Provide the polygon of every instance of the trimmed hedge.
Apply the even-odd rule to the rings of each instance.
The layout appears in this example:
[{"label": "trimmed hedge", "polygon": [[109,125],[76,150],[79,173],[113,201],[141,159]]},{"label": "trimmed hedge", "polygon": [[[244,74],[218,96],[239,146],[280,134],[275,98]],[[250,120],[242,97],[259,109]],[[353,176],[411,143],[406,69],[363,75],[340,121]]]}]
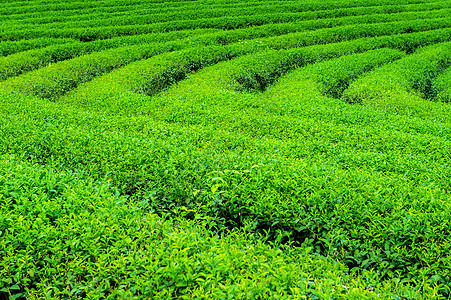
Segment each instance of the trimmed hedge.
[{"label": "trimmed hedge", "polygon": [[434,78],[432,85],[432,93],[436,95],[436,99],[439,101],[446,102],[451,102],[451,68],[447,67],[449,68],[446,70],[441,74]]},{"label": "trimmed hedge", "polygon": [[[185,78],[192,72],[220,61],[226,60],[252,52],[262,52],[258,54],[251,54],[242,59],[244,63],[239,63],[228,68],[236,75],[230,75],[228,86],[233,89],[240,90],[263,90],[280,76],[292,69],[306,64],[339,56],[384,47],[391,47],[401,49],[412,49],[422,44],[446,39],[450,31],[446,29],[442,30],[373,38],[365,38],[352,41],[326,45],[320,45],[280,51],[263,51],[272,46],[273,38],[259,40],[247,43],[239,43],[221,47],[214,46],[201,49],[194,48],[189,50],[165,54],[131,64],[96,80],[77,89],[62,101],[81,104],[86,107],[94,106],[99,107],[109,106],[111,110],[120,107],[113,102],[122,103],[118,98],[135,92],[153,95],[160,92],[175,83]],[[19,84],[27,84],[22,79]],[[279,42],[274,47],[280,47]]]},{"label": "trimmed hedge", "polygon": [[[12,39],[0,46],[8,55],[0,58],[0,235],[0,298],[105,298],[200,299],[223,298],[254,299],[278,298],[343,299],[442,299],[451,296],[450,240],[451,140],[451,110],[447,102],[450,56],[449,1],[330,0],[326,1],[186,1],[86,1],[61,3],[52,0],[6,1],[0,9],[2,39]],[[41,35],[75,37],[71,39],[35,39]]]},{"label": "trimmed hedge", "polygon": [[[231,30],[254,26],[260,26],[265,24],[278,23],[297,22],[299,17],[297,13],[291,14],[276,14],[254,15],[247,15],[236,17],[207,18],[203,19],[179,21],[173,21],[139,25],[105,26],[79,28],[68,28],[56,29],[52,28],[32,29],[5,31],[0,33],[0,40],[8,40],[27,39],[41,37],[66,38],[78,39],[85,42],[100,39],[105,39],[125,35],[135,35],[139,34],[164,32],[190,29],[213,28],[224,30]],[[359,17],[346,17],[334,19],[333,17],[329,19],[307,20],[307,24],[316,24],[315,28],[330,27],[335,23],[350,22],[354,19],[358,20]],[[446,14],[449,9],[428,12],[433,16]],[[415,12],[421,18],[429,18],[424,12]],[[384,17],[390,19],[397,16],[389,14]],[[360,18],[371,20],[371,16],[364,16]]]},{"label": "trimmed hedge", "polygon": [[[153,34],[129,37],[123,37],[106,40],[97,41],[89,43],[73,42],[60,45],[55,45],[14,54],[6,57],[0,57],[0,81],[15,76],[47,66],[50,64],[70,59],[95,52],[106,50],[112,48],[116,48],[141,44],[146,44],[158,42],[167,42],[172,40],[185,39],[188,37],[192,38],[197,34],[209,34],[216,30],[204,29],[196,31],[181,31],[164,34]],[[189,40],[185,40],[185,43],[181,42],[173,43],[179,45],[185,46],[190,43]]]},{"label": "trimmed hedge", "polygon": [[[423,99],[427,99],[434,98],[436,93],[432,87],[434,78],[444,71],[451,63],[451,43],[447,42],[434,45],[421,49],[412,55],[392,64],[376,70],[351,85],[344,95],[345,100],[352,103],[362,103],[366,104],[397,113],[418,114],[429,114],[431,109],[435,110],[433,104],[425,102]],[[445,110],[441,112],[437,111],[436,118],[450,119],[449,111]]]}]

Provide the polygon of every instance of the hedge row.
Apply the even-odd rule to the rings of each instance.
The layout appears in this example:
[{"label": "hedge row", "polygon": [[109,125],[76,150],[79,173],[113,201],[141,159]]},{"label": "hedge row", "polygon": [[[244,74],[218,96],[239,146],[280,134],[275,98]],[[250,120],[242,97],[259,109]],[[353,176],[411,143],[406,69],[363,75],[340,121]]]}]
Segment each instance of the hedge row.
[{"label": "hedge row", "polygon": [[318,64],[314,64],[308,67],[303,68],[304,79],[308,82],[308,81],[317,83],[317,89],[322,93],[331,97],[340,98],[343,93],[348,87],[350,83],[363,74],[371,70],[380,66],[404,57],[406,54],[398,50],[382,48],[377,50],[372,50],[362,53],[343,57]]},{"label": "hedge row", "polygon": [[[95,4],[88,2],[55,3],[51,4],[43,5],[35,2],[30,5],[22,5],[15,8],[16,4],[9,5],[5,4],[0,10],[0,14],[7,16],[15,14],[20,14],[25,15],[38,13],[43,14],[68,11],[72,12],[80,10],[88,10],[103,11],[111,13],[117,11],[125,11],[134,6],[138,6],[142,8],[153,8],[158,9],[171,8],[171,10],[179,8],[185,9],[191,6],[197,7],[208,4],[210,7],[213,3],[215,6],[224,5],[232,5],[227,1],[192,1],[188,2],[184,1],[155,1],[151,2],[139,1],[100,1]],[[298,1],[294,1],[298,6],[299,11],[319,10],[334,9],[346,7],[373,6],[377,6],[398,4],[402,5],[409,4],[440,2],[440,1],[421,0],[395,1],[382,1],[368,0],[356,2],[351,0],[345,1],[310,2]],[[277,1],[260,1],[258,3],[279,4]],[[248,5],[251,5],[258,2],[252,2]]]},{"label": "hedge row", "polygon": [[[449,187],[449,169],[450,141],[446,129],[422,135],[405,133],[411,125],[403,120],[354,109],[348,115],[348,123],[339,125],[344,120],[331,118],[329,122],[323,118],[307,119],[292,115],[280,105],[277,114],[259,109],[261,95],[254,96],[215,89],[218,80],[206,69],[170,91],[144,105],[131,99],[123,108],[143,115],[128,119],[121,115],[115,119],[102,114],[90,115],[86,110],[61,112],[62,107],[32,99],[4,96],[3,110],[7,121],[2,126],[4,151],[14,153],[40,163],[49,163],[73,170],[83,170],[99,179],[110,175],[113,183],[122,192],[133,196],[133,201],[143,201],[159,212],[181,213],[187,217],[211,220],[218,230],[224,227],[250,225],[251,232],[265,234],[271,240],[291,240],[311,246],[315,253],[328,254],[341,259],[357,270],[376,268],[388,278],[392,277],[420,284],[423,279],[444,284],[441,291],[446,291],[448,253],[446,236],[436,234],[449,230],[443,222],[449,214],[446,197],[440,191]],[[410,248],[413,236],[429,247]],[[418,178],[434,184],[419,188],[416,182]],[[368,125],[362,134],[355,133],[361,129],[362,117]],[[223,74],[225,64],[215,66],[216,74]],[[326,109],[337,116],[336,105]],[[164,120],[172,122],[174,126],[165,125]],[[293,102],[294,95],[283,101]],[[196,122],[200,127],[188,127]],[[407,226],[411,235],[405,235]],[[431,266],[419,268],[422,263]],[[385,154],[388,148],[391,156]]]},{"label": "hedge row", "polygon": [[27,40],[11,41],[5,41],[0,44],[0,56],[7,56],[19,52],[39,48],[47,47],[53,45],[74,42],[76,40],[68,39],[43,38],[42,38]]},{"label": "hedge row", "polygon": [[[171,9],[164,11],[159,10],[155,11],[140,10],[136,11],[128,11],[129,15],[125,15],[121,14],[117,16],[109,14],[105,15],[106,18],[102,18],[102,15],[96,14],[90,16],[86,16],[86,20],[79,21],[77,16],[72,20],[64,17],[63,22],[57,22],[52,18],[47,22],[42,23],[38,20],[35,20],[35,30],[54,30],[64,28],[79,28],[135,25],[144,25],[148,24],[166,22],[170,20],[175,23],[188,20],[192,22],[201,18],[204,22],[210,19],[216,19],[227,15],[230,24],[230,17],[238,17],[247,18],[252,15],[253,18],[268,19],[265,23],[273,23],[272,20],[276,20],[279,22],[286,22],[287,16],[292,20],[299,21],[320,18],[333,18],[349,16],[368,15],[379,13],[387,14],[387,7],[383,6],[369,7],[358,7],[331,9],[325,10],[303,11],[299,12],[299,6],[294,4],[286,5],[277,4],[246,7],[239,9],[237,7],[221,8],[217,9],[197,7],[191,8],[185,8],[176,13]],[[435,10],[446,9],[450,8],[451,4],[444,2],[437,2],[437,3],[402,5],[394,5],[390,7],[390,14],[402,12],[431,12]],[[4,31],[16,31],[29,28],[30,24],[22,21],[20,25],[15,21],[3,24]]]},{"label": "hedge row", "polygon": [[[19,91],[23,93],[32,94],[44,98],[55,99],[78,86],[80,84],[91,80],[96,77],[137,60],[145,59],[161,53],[170,52],[175,49],[180,49],[186,47],[186,42],[169,43],[140,45],[127,47],[122,47],[78,57],[73,59],[60,62],[27,74],[23,76],[11,78],[0,85],[1,89],[6,90]],[[163,71],[168,72],[173,76],[185,76],[189,68],[191,73],[204,65],[208,65],[240,55],[255,51],[254,48],[250,48],[245,45],[240,44],[227,47],[212,46],[200,49],[194,48],[188,50],[167,54],[174,59],[169,59],[168,63],[164,64],[164,57],[157,63],[160,67],[157,69],[152,69],[153,72]],[[190,66],[186,67],[186,71],[176,71],[174,64],[185,65],[187,61]],[[144,75],[144,71],[138,68],[134,74]],[[144,92],[145,87],[138,87],[134,82],[135,89]],[[126,76],[133,82],[133,73]],[[171,69],[172,66],[172,71],[165,69]]]},{"label": "hedge row", "polygon": [[[337,43],[331,43],[323,45],[317,45],[286,50],[275,51],[270,54],[265,54],[250,56],[247,58],[248,62],[234,69],[235,74],[231,83],[233,89],[246,91],[259,90],[264,90],[279,77],[288,71],[303,65],[329,59],[335,57],[385,47],[396,49],[409,53],[413,51],[417,48],[431,43],[435,43],[449,40],[451,32],[448,28],[442,30],[398,35],[380,36],[372,38],[363,38]],[[275,48],[283,48],[276,42]],[[271,42],[276,40],[267,39]],[[359,35],[358,31],[354,34]]]},{"label": "hedge row", "polygon": [[[50,63],[70,58],[94,51],[115,47],[120,45],[142,43],[153,41],[158,41],[164,39],[171,39],[182,38],[190,34],[188,32],[183,32],[164,35],[146,35],[135,37],[113,39],[110,41],[100,41],[96,43],[84,44],[71,44],[56,46],[51,46],[46,48],[12,56],[0,60],[0,80],[26,72],[49,64]],[[267,35],[281,34],[293,30],[299,30],[295,24],[295,26],[270,26],[259,29],[241,30],[230,33],[220,33],[216,36],[207,37],[196,41],[205,44],[209,38],[214,43],[229,43],[244,38],[249,38]],[[288,36],[286,38],[304,40],[303,44],[314,43],[319,41],[324,42],[328,41],[335,36],[347,36],[346,30],[355,30],[355,25],[353,29],[345,27],[317,32],[317,36],[313,36],[308,33]],[[410,28],[408,21],[407,23],[395,23],[391,26],[386,24],[381,26],[387,28],[382,32],[401,32],[407,30],[418,30],[418,28]],[[376,25],[369,25],[363,29],[359,30],[360,34],[354,36],[376,34],[377,32],[371,33]],[[419,29],[429,28],[427,24],[432,21],[424,21],[422,28],[419,24]],[[282,44],[290,44],[284,37],[275,39],[280,39]],[[447,23],[445,19],[437,25],[430,26],[443,26],[442,23]],[[209,31],[199,31],[199,33],[206,33]]]},{"label": "hedge row", "polygon": [[[0,266],[0,298],[57,298],[280,298],[345,299],[378,298],[439,299],[451,296],[451,223],[449,192],[451,188],[451,107],[441,101],[449,86],[450,46],[449,1],[409,1],[405,8],[436,7],[429,11],[382,15],[391,10],[402,10],[404,1],[391,1],[286,1],[281,3],[321,19],[259,26],[226,32],[213,29],[123,37],[86,43],[72,42],[2,57],[0,62],[11,61],[10,70],[33,71],[0,83]],[[104,1],[90,2],[6,1],[0,11],[23,12],[42,6],[35,11],[57,17],[61,8],[74,13],[115,11],[120,15],[128,9],[145,12],[163,8],[180,17],[196,6],[227,10],[235,5],[228,0],[172,1]],[[343,100],[359,88],[367,92],[361,106]],[[116,30],[106,29],[105,34],[135,34],[132,26]],[[265,0],[251,3],[262,9],[282,2]],[[82,40],[99,39],[94,30],[78,37]],[[369,9],[378,12],[365,16],[347,16]],[[383,96],[377,93],[380,86],[390,91]],[[328,12],[348,17],[328,18]],[[405,22],[389,22],[398,16]]]},{"label": "hedge row", "polygon": [[[17,54],[0,60],[0,81],[13,76],[59,61],[85,54],[114,47],[159,41],[177,39],[182,39],[189,36],[192,38],[193,33],[189,31],[178,31],[173,33],[143,35],[135,37],[120,37],[109,40],[101,41],[90,43],[73,43],[65,45],[52,46],[29,52]],[[280,40],[282,44],[290,45],[298,40],[301,45],[305,45],[313,43],[332,41],[340,38],[348,38],[357,37],[363,35],[372,35],[386,33],[398,33],[408,30],[414,31],[419,30],[430,29],[432,26],[439,27],[446,23],[446,20],[424,20],[417,25],[411,26],[415,22],[411,21],[397,22],[389,24],[371,24],[361,29],[356,29],[357,25],[353,27],[343,27],[327,29],[313,33],[309,32],[283,37],[275,37],[274,40]],[[246,39],[271,35],[283,34],[292,31],[306,30],[320,27],[325,25],[323,20],[309,21],[298,24],[288,24],[284,26],[271,25],[260,28],[252,29],[245,29],[223,33],[220,32],[215,35],[203,37],[199,39],[194,38],[192,46],[196,43],[216,43],[225,44],[237,41],[241,39]],[[327,21],[328,26],[334,25],[352,23],[365,21],[361,19],[349,18],[335,20],[332,25]],[[196,34],[208,33],[212,33],[208,29],[195,31]],[[379,18],[373,19],[373,21],[383,20],[388,21],[384,15]],[[353,35],[349,36],[347,31],[356,31]],[[367,17],[363,17],[367,22],[370,21]],[[386,29],[377,29],[381,26]],[[289,41],[288,39],[297,40],[295,41]]]},{"label": "hedge row", "polygon": [[[436,97],[436,93],[433,87],[433,81],[436,76],[444,71],[451,63],[451,43],[447,42],[430,46],[404,59],[376,70],[352,84],[344,95],[344,99],[349,102],[354,103],[362,103],[378,107],[394,112],[412,114],[423,114],[432,108],[426,110],[425,106],[432,106],[423,100]],[[441,114],[437,114],[437,118],[442,118],[449,120],[449,110]]]},{"label": "hedge row", "polygon": [[[137,22],[129,19],[132,16],[143,18],[143,15],[156,15],[152,22],[159,22],[169,20],[179,20],[198,17],[198,18],[217,17],[224,15],[243,15],[258,11],[259,14],[281,11],[294,13],[303,11],[299,16],[299,20],[304,20],[308,18],[324,18],[381,13],[390,14],[402,12],[429,11],[449,8],[450,4],[446,2],[434,2],[432,3],[427,3],[400,5],[398,4],[379,6],[361,7],[351,7],[321,10],[311,10],[305,11],[299,8],[299,3],[295,4],[288,4],[274,3],[270,4],[254,3],[252,11],[248,8],[253,3],[240,4],[236,4],[231,7],[210,7],[206,9],[202,7],[190,8],[183,8],[176,10],[169,7],[165,8],[151,9],[138,9],[114,13],[100,13],[96,12],[89,14],[64,16],[60,17],[54,16],[48,16],[44,17],[40,14],[41,18],[33,18],[21,20],[21,25],[17,24],[17,20],[4,21],[4,26],[8,25],[10,30],[15,26],[30,26],[31,24],[40,25],[51,24],[54,29],[64,24],[73,27],[77,22],[86,27],[89,25],[83,22],[90,21],[94,18],[99,22],[104,22],[108,19],[113,19],[117,22],[124,22],[124,19],[133,24]],[[101,24],[93,23],[95,27]],[[156,17],[161,14],[161,17]]]},{"label": "hedge row", "polygon": [[[315,20],[303,22],[276,24],[269,24],[254,28],[245,28],[229,32],[218,33],[217,41],[223,43],[228,43],[242,39],[249,39],[274,35],[279,35],[293,32],[316,29],[324,27],[331,27],[355,24],[364,23],[374,23],[387,22],[400,19],[405,19],[403,20],[422,18],[426,17],[431,18],[443,17],[446,11],[439,10],[431,14],[422,12],[418,13],[403,13],[394,15],[378,14],[374,14],[370,16],[366,16],[346,18],[340,18],[332,20]],[[138,37],[119,37],[113,38],[114,42],[109,41],[99,42],[104,49],[109,48],[116,42],[121,45],[130,44],[132,39],[137,41],[133,43],[143,43],[155,40],[172,39],[163,33],[159,39],[157,33],[155,35],[142,35]],[[49,43],[52,41],[59,41],[50,38],[48,39],[43,38],[30,41],[10,42],[2,43],[9,49],[11,45],[26,45],[36,43]],[[209,33],[206,29],[203,33]],[[178,38],[182,38],[181,34]],[[212,28],[211,32],[215,31]],[[100,46],[98,49],[102,49]]]},{"label": "hedge row", "polygon": [[147,211],[145,203],[132,203],[128,199],[114,194],[114,189],[107,183],[97,183],[89,179],[79,181],[79,175],[28,163],[10,156],[3,156],[0,171],[2,183],[0,207],[0,230],[2,237],[0,244],[0,262],[3,266],[0,272],[0,289],[5,297],[36,299],[45,297],[56,298],[84,298],[99,299],[107,297],[143,297],[155,299],[170,299],[189,294],[191,299],[207,299],[233,296],[240,299],[291,297],[308,296],[314,298],[355,299],[363,297],[387,297],[395,293],[402,297],[410,295],[436,297],[438,292],[429,286],[421,293],[398,283],[380,282],[377,273],[365,272],[366,279],[356,282],[343,265],[313,254],[309,248],[294,250],[272,248],[260,241],[253,241],[247,233],[240,231],[233,232],[226,238],[212,237],[210,232],[203,226],[183,219],[165,220]]},{"label": "hedge row", "polygon": [[291,69],[310,63],[329,59],[333,57],[387,47],[403,50],[407,49],[411,50],[424,44],[437,42],[448,39],[449,30],[441,30],[373,38],[364,38],[353,41],[324,45],[319,45],[290,50],[265,52],[257,54],[269,46],[263,43],[230,45],[222,47],[213,46],[200,49],[195,48],[187,50],[155,56],[149,59],[136,62],[95,79],[91,82],[82,85],[60,100],[77,106],[82,105],[86,109],[107,107],[111,110],[120,109],[124,106],[121,98],[130,96],[136,92],[151,95],[156,94],[187,77],[193,72],[220,61],[244,55],[249,52],[254,53],[240,59],[246,62],[233,65],[223,74],[229,74],[228,87],[232,89],[245,90],[264,90],[279,77]]},{"label": "hedge row", "polygon": [[[10,40],[27,39],[41,37],[70,38],[79,39],[83,41],[88,41],[96,39],[102,39],[109,38],[121,35],[132,35],[153,32],[163,32],[179,30],[205,28],[213,28],[225,30],[229,30],[275,23],[281,23],[298,22],[298,15],[304,13],[297,13],[290,14],[278,13],[280,14],[249,15],[236,17],[232,16],[227,16],[219,18],[206,18],[195,20],[175,21],[171,21],[153,24],[137,25],[115,26],[59,29],[33,29],[4,31],[0,33],[0,40]],[[336,26],[342,24],[341,18],[333,19],[327,19],[322,19],[306,21],[308,24],[313,23],[315,27],[309,29]],[[362,16],[363,20],[359,22],[365,22],[365,18],[371,18],[371,15],[367,16]],[[431,11],[432,16],[438,12]],[[445,13],[448,9],[439,10]],[[421,15],[421,12],[413,12],[418,14]]]},{"label": "hedge row", "polygon": [[[124,47],[80,57],[43,68],[31,73],[7,81],[0,85],[4,89],[17,90],[46,98],[57,98],[84,82],[90,81],[94,77],[136,60],[144,59],[157,54],[184,48],[188,45],[205,44],[212,40],[219,39],[214,35],[201,36],[193,40],[183,40],[179,42]],[[169,62],[165,75],[156,81],[153,79],[137,89],[147,93],[153,94],[168,85],[185,77],[190,72],[219,61],[248,53],[259,52],[268,48],[283,48],[296,47],[319,43],[328,43],[343,39],[351,39],[359,37],[404,32],[406,27],[415,30],[430,26],[430,21],[425,21],[425,25],[418,21],[415,26],[408,21],[390,24],[359,26],[349,26],[318,30],[315,35],[310,32],[293,34],[258,40],[255,39],[246,44],[241,43],[233,44],[222,49],[213,48],[199,51],[195,48],[184,55],[183,62]],[[313,51],[325,51],[320,48],[312,50],[308,48],[300,48],[282,59],[269,74],[260,74],[258,70],[248,70],[237,77],[237,82],[245,89],[263,89],[277,77],[281,75],[289,69],[309,62],[309,57],[314,56],[313,60],[329,58],[331,54],[317,54]],[[371,49],[385,46],[389,37],[386,37],[379,42],[375,42]],[[8,65],[5,71],[10,73],[3,77],[16,75],[24,69],[16,71]],[[358,41],[345,47],[348,52],[366,42]],[[324,49],[330,49],[338,53],[343,50],[335,50],[327,45]],[[166,78],[166,83],[162,86],[157,82]],[[438,19],[438,26],[448,22]],[[190,60],[190,55],[198,56]],[[275,63],[267,60],[266,64]],[[182,65],[191,65],[186,68]],[[251,62],[248,66],[254,66]],[[160,86],[156,88],[152,85]]]},{"label": "hedge row", "polygon": [[[246,45],[237,44],[239,45],[222,46],[212,46],[200,48],[195,48],[158,55],[146,60],[142,60],[131,64],[95,79],[91,82],[82,85],[58,101],[77,105],[85,105],[92,107],[99,105],[103,106],[109,103],[114,107],[121,102],[120,98],[127,94],[137,95],[136,93],[148,95],[154,95],[166,89],[177,82],[188,77],[192,73],[202,68],[252,52],[260,50],[255,47],[249,47]],[[260,51],[264,50],[263,46]]]},{"label": "hedge row", "polygon": [[[14,54],[6,57],[0,57],[0,81],[15,76],[58,62],[100,51],[112,48],[124,47],[128,45],[133,45],[146,44],[150,47],[149,43],[156,43],[164,41],[178,40],[181,39],[181,42],[172,43],[175,45],[188,46],[190,43],[188,36],[191,40],[196,34],[201,35],[215,32],[215,30],[207,29],[193,31],[179,31],[161,34],[152,34],[136,36],[120,37],[107,40],[94,41],[90,43],[74,42],[46,47],[42,48]],[[161,48],[164,49],[163,45]]]},{"label": "hedge row", "polygon": [[451,68],[446,69],[443,73],[439,75],[433,80],[432,89],[434,93],[435,95],[436,93],[436,99],[443,102],[451,102]]}]

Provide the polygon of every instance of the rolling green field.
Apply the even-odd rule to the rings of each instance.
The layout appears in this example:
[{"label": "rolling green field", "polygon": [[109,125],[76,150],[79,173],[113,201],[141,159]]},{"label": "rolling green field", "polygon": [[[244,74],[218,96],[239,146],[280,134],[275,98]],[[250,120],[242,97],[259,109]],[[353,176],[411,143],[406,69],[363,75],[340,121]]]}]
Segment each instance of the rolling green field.
[{"label": "rolling green field", "polygon": [[449,299],[451,292],[451,1],[447,0],[150,0],[27,0],[1,0],[0,17],[0,299]]}]

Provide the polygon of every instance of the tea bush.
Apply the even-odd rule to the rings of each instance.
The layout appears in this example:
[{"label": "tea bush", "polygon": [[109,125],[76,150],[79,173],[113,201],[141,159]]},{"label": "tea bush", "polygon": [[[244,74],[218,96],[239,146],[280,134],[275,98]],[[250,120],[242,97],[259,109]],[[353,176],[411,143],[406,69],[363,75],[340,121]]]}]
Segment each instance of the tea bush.
[{"label": "tea bush", "polygon": [[[350,102],[366,103],[380,107],[389,110],[398,110],[411,114],[420,114],[427,112],[426,107],[432,108],[433,104],[422,101],[422,98],[434,98],[436,93],[432,86],[433,80],[451,64],[450,47],[451,43],[440,43],[423,49],[412,55],[385,67],[376,70],[350,86],[349,90],[345,92],[345,99]],[[437,117],[450,118],[446,112],[445,115],[437,114]]]},{"label": "tea bush", "polygon": [[[118,100],[117,95],[125,99],[138,99],[134,92],[152,95],[157,93],[184,78],[194,71],[216,62],[226,60],[249,53],[261,52],[272,46],[274,38],[257,40],[253,42],[232,44],[221,48],[217,46],[206,47],[201,50],[195,48],[188,50],[160,55],[134,63],[97,79],[76,89],[61,101],[77,105],[82,104],[85,108],[104,107],[108,105],[111,110],[122,106],[121,101]],[[249,55],[239,60],[240,62],[229,67],[235,74],[228,78],[229,88],[253,90],[264,89],[277,78],[289,70],[307,63],[352,53],[381,47],[406,48],[410,49],[431,41],[440,41],[446,35],[446,31],[439,30],[422,33],[413,33],[400,36],[394,36],[358,39],[354,41],[334,44],[305,47],[288,51],[263,52],[259,56]],[[282,46],[278,43],[273,47],[277,48]],[[256,68],[263,68],[261,71]]]},{"label": "tea bush", "polygon": [[68,43],[76,41],[71,39],[64,39],[42,38],[35,39],[28,40],[12,41],[5,41],[0,44],[0,57],[10,55],[19,52],[33,49],[46,47],[51,45]]},{"label": "tea bush", "polygon": [[[176,20],[167,22],[147,23],[141,25],[135,24],[118,26],[86,25],[84,29],[83,27],[71,28],[48,28],[48,27],[32,29],[20,29],[11,28],[11,30],[7,30],[0,33],[0,40],[11,40],[26,39],[40,37],[71,38],[78,39],[82,41],[90,41],[100,39],[110,38],[122,35],[133,35],[154,32],[163,32],[179,30],[206,28],[214,28],[226,30],[230,30],[253,26],[259,26],[264,24],[294,22],[299,20],[300,15],[302,17],[304,13],[276,13],[274,12],[260,15],[255,14],[236,16],[224,16],[217,18],[202,18],[190,20]],[[428,13],[433,15],[437,13],[432,11]],[[199,9],[195,12],[199,14]],[[319,24],[324,23],[320,21]]]},{"label": "tea bush", "polygon": [[[108,182],[102,183],[87,179],[80,181],[80,174],[66,172],[31,164],[14,157],[3,155],[1,172],[2,178],[0,226],[1,241],[0,254],[1,273],[0,289],[4,294],[14,297],[39,298],[43,297],[60,298],[150,297],[156,299],[178,298],[182,294],[190,298],[203,299],[230,295],[241,298],[268,297],[282,297],[306,295],[313,297],[372,297],[399,289],[400,293],[413,293],[410,289],[399,286],[380,285],[377,274],[367,272],[368,282],[356,281],[346,273],[346,267],[331,260],[311,255],[309,248],[283,251],[271,247],[260,241],[249,241],[248,234],[242,231],[231,232],[226,239],[213,236],[206,228],[187,220],[165,220],[148,211],[145,203],[134,203],[114,192]],[[432,288],[426,293],[435,294]]]},{"label": "tea bush", "polygon": [[[100,51],[106,50],[112,48],[116,48],[141,44],[146,44],[164,41],[166,42],[195,36],[195,32],[202,34],[212,33],[212,30],[200,30],[198,31],[192,31],[188,32],[180,31],[173,33],[155,35],[154,34],[130,37],[124,37],[106,40],[96,41],[90,43],[72,42],[60,45],[54,45],[44,48],[21,52],[4,57],[0,57],[0,81],[15,76],[47,66],[50,64],[70,59]],[[176,45],[187,45],[182,43],[173,43]]]},{"label": "tea bush", "polygon": [[436,93],[436,98],[440,101],[447,102],[451,102],[451,68],[447,67],[449,68],[446,70],[441,74],[434,78],[432,86],[432,90],[435,95]]},{"label": "tea bush", "polygon": [[449,299],[451,286],[450,260],[451,114],[448,98],[451,32],[448,1],[427,0],[229,1],[141,1],[5,1],[0,10],[0,137],[0,299],[81,298],[188,299]]}]

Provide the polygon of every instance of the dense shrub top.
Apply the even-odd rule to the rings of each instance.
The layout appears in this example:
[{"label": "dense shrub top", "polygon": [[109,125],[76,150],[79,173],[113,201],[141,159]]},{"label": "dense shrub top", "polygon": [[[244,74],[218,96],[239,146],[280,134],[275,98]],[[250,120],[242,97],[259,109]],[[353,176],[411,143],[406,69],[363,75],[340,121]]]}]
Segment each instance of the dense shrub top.
[{"label": "dense shrub top", "polygon": [[329,0],[325,1],[275,0],[197,0],[7,1],[0,8],[0,266],[0,299],[89,298],[162,299],[439,299],[451,296],[451,50],[451,1],[434,0]]}]

